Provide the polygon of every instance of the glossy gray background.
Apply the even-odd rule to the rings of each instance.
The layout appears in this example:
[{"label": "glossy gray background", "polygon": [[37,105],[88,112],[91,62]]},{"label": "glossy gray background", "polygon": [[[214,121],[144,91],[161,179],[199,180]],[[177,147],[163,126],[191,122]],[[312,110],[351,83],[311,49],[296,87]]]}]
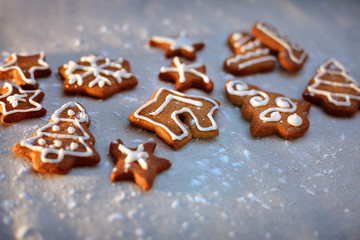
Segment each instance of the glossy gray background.
[{"label": "glossy gray background", "polygon": [[[360,46],[360,1],[214,1],[143,1],[139,0],[119,1],[36,1],[0,0],[0,51],[3,57],[12,52],[31,52],[44,51],[53,70],[51,77],[39,80],[40,86],[46,93],[43,104],[48,111],[47,117],[20,122],[10,126],[0,125],[0,239],[232,239],[360,239],[360,203],[359,196],[360,166],[359,131],[360,113],[349,119],[338,118],[326,114],[317,106],[312,107],[309,114],[311,125],[305,136],[289,142],[277,136],[254,138],[249,134],[249,123],[243,119],[239,109],[228,102],[224,93],[224,81],[233,77],[222,70],[222,63],[231,53],[226,44],[227,34],[237,30],[248,31],[254,22],[260,19],[270,22],[299,43],[308,51],[310,58],[302,70],[294,75],[283,70],[279,66],[271,73],[242,77],[244,81],[270,91],[275,91],[293,98],[301,98],[302,92],[318,66],[328,57],[334,57],[346,66],[353,77],[359,81]],[[158,87],[174,88],[173,84],[158,81],[157,75],[161,66],[168,66],[170,60],[165,59],[162,50],[149,48],[146,43],[151,35],[174,35],[182,30],[206,43],[205,49],[198,54],[198,60],[207,66],[208,74],[214,82],[215,90],[210,95],[198,90],[190,90],[185,93],[211,96],[221,102],[221,108],[215,117],[220,129],[220,136],[212,139],[194,139],[178,151],[173,150],[152,133],[140,129],[129,124],[126,117],[151,97]],[[74,99],[83,104],[91,116],[92,124],[90,128],[96,139],[96,147],[103,160],[97,167],[73,169],[67,176],[39,175],[32,170],[30,162],[12,152],[12,146],[24,138],[33,135],[37,128],[47,123],[52,113],[63,104]],[[123,57],[129,60],[134,74],[140,82],[136,89],[120,93],[104,101],[82,96],[67,96],[62,93],[62,82],[56,69],[64,63],[90,53],[102,54],[111,58]],[[152,138],[159,143],[155,153],[172,161],[172,168],[158,176],[152,190],[145,193],[131,182],[111,183],[109,178],[113,165],[108,153],[109,142],[119,137],[131,147]]]}]

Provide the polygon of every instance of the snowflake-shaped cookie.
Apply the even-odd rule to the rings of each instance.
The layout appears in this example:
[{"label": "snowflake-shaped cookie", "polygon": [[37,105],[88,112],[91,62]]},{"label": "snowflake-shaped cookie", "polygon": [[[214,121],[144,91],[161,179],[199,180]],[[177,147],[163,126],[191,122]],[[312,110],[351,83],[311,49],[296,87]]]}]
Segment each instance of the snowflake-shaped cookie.
[{"label": "snowflake-shaped cookie", "polygon": [[93,55],[86,56],[83,56],[78,62],[70,61],[59,68],[59,72],[65,80],[63,89],[66,93],[86,95],[85,94],[99,98],[107,98],[122,90],[133,88],[137,85],[138,81],[131,72],[131,68],[129,63],[127,60],[120,58],[116,60],[110,60],[109,58]]}]

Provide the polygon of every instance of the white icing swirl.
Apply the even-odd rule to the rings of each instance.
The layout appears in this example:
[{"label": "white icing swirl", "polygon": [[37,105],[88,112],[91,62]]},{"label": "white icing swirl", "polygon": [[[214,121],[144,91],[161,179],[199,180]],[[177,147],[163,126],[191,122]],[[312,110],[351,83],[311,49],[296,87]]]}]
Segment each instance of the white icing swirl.
[{"label": "white icing swirl", "polygon": [[[233,80],[226,83],[226,90],[230,95],[234,95],[242,97],[245,96],[255,96],[250,99],[250,104],[254,107],[266,106],[270,100],[270,99],[267,93],[262,91],[253,89],[249,89],[247,84],[239,80]],[[267,122],[280,121],[282,117],[280,112],[289,113],[295,112],[297,108],[296,104],[290,99],[286,97],[278,97],[274,100],[277,107],[271,107],[260,113],[260,120]],[[289,121],[295,124],[300,122],[296,117],[292,117]],[[302,120],[300,124],[302,124]]]}]

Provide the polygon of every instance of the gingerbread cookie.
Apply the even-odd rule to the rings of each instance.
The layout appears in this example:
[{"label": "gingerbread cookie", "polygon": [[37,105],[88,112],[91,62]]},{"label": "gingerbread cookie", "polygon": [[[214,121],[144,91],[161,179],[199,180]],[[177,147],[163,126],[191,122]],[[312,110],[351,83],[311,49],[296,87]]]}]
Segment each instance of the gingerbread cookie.
[{"label": "gingerbread cookie", "polygon": [[112,182],[124,180],[133,179],[135,183],[145,190],[150,190],[156,177],[157,173],[161,172],[168,169],[171,165],[170,161],[166,159],[157,157],[153,153],[156,147],[156,143],[151,141],[140,145],[136,148],[127,148],[119,138],[110,144],[110,153],[114,161],[115,166],[111,174],[111,180]]},{"label": "gingerbread cookie", "polygon": [[46,110],[39,104],[42,100],[44,96],[43,92],[39,90],[23,90],[18,86],[14,84],[6,83],[0,88],[0,112],[2,115],[1,119],[2,123],[12,123],[17,122],[26,118],[40,117],[46,115]]},{"label": "gingerbread cookie", "polygon": [[322,64],[318,68],[315,76],[310,81],[303,94],[304,99],[316,104],[321,105],[324,110],[328,113],[334,115],[348,117],[353,116],[360,108],[360,87],[356,81],[350,76],[343,65],[333,58],[327,60]]},{"label": "gingerbread cookie", "polygon": [[0,67],[0,78],[7,79],[14,79],[17,84],[23,89],[36,89],[40,86],[36,81],[36,79],[44,77],[51,75],[51,70],[49,66],[45,61],[44,53],[40,52],[42,53],[32,55],[26,54],[17,54],[13,53],[9,58],[7,63],[1,66]]},{"label": "gingerbread cookie", "polygon": [[131,68],[129,63],[127,60],[120,58],[116,60],[110,60],[109,58],[93,55],[89,55],[87,56],[82,56],[79,62],[70,61],[59,68],[59,73],[65,80],[63,87],[64,92],[72,94],[89,95],[98,98],[104,99],[109,97],[122,90],[134,88],[138,83],[138,81],[131,72]]},{"label": "gingerbread cookie", "polygon": [[159,78],[166,81],[175,82],[176,84],[176,90],[183,91],[192,87],[203,89],[208,92],[211,92],[213,89],[213,83],[209,77],[205,75],[206,71],[206,66],[198,63],[189,64],[180,60],[179,57],[174,57],[174,58],[169,68],[162,67],[160,71]]},{"label": "gingerbread cookie", "polygon": [[128,118],[129,121],[138,126],[148,130],[153,131],[168,144],[175,149],[177,149],[181,147],[189,141],[191,137],[202,138],[214,137],[219,135],[219,131],[216,123],[213,117],[220,105],[218,101],[207,97],[193,96],[185,95],[179,92],[160,88],[152,97],[151,99],[132,114]]},{"label": "gingerbread cookie", "polygon": [[257,22],[252,29],[252,34],[268,47],[273,50],[278,51],[278,58],[280,63],[282,67],[289,71],[297,71],[301,69],[306,61],[308,57],[307,53],[296,43],[292,42],[285,36],[281,36],[276,28],[267,23],[263,22]]},{"label": "gingerbread cookie", "polygon": [[233,50],[236,54],[226,59],[224,63],[224,69],[228,72],[236,76],[251,74],[259,72],[265,72],[273,70],[276,62],[276,58],[270,54],[270,49],[261,43],[260,40],[256,39],[248,34],[243,32],[233,32],[228,38],[228,43]]},{"label": "gingerbread cookie", "polygon": [[50,120],[50,123],[42,127],[35,133],[33,137],[24,140],[14,146],[13,151],[32,160],[33,167],[37,172],[59,174],[64,174],[71,170],[72,167],[81,166],[91,166],[100,162],[100,157],[94,147],[95,139],[88,129],[90,122],[89,116],[83,106],[76,102],[70,102],[65,104],[59,109],[55,111]]},{"label": "gingerbread cookie", "polygon": [[250,131],[253,136],[265,136],[277,133],[287,139],[300,137],[305,134],[309,127],[310,123],[306,115],[309,111],[311,105],[307,101],[290,99],[280,94],[264,91],[255,86],[247,84],[239,80],[231,80],[226,82],[226,91],[229,101],[241,107],[243,117],[250,122]]},{"label": "gingerbread cookie", "polygon": [[149,41],[149,45],[152,46],[161,48],[165,50],[165,56],[168,58],[176,56],[181,56],[189,60],[195,60],[196,58],[196,52],[200,50],[205,46],[204,43],[191,40],[186,36],[185,32],[181,32],[178,37],[172,38],[171,37],[153,36]]}]

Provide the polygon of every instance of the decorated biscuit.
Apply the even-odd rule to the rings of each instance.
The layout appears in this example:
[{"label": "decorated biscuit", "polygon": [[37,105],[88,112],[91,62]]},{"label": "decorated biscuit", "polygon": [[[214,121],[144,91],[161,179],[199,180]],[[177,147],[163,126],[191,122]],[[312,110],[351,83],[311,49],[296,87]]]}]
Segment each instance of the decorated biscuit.
[{"label": "decorated biscuit", "polygon": [[129,121],[138,126],[148,130],[153,131],[168,144],[175,149],[177,149],[181,147],[189,141],[191,137],[202,138],[214,137],[219,135],[219,131],[216,123],[213,117],[220,105],[218,101],[207,97],[193,96],[185,95],[180,92],[159,88],[149,101],[139,108],[132,114],[128,118]]},{"label": "decorated biscuit", "polygon": [[205,76],[206,70],[206,66],[199,63],[195,63],[189,64],[182,61],[178,57],[174,57],[170,67],[162,67],[159,74],[159,78],[166,81],[175,82],[176,84],[176,89],[179,91],[183,91],[192,87],[203,89],[208,92],[211,92],[213,89],[213,84],[210,78],[206,74]]},{"label": "decorated biscuit", "polygon": [[40,52],[40,53],[32,55],[28,54],[17,54],[13,53],[9,58],[7,63],[1,66],[0,67],[0,78],[5,79],[14,79],[17,84],[23,89],[36,89],[40,86],[36,81],[36,79],[49,76],[52,72],[49,66],[45,61],[44,53]]},{"label": "decorated biscuit", "polygon": [[228,72],[236,76],[251,74],[259,72],[265,72],[273,70],[276,62],[276,58],[270,54],[270,49],[264,45],[257,39],[246,33],[242,32],[233,32],[228,38],[228,43],[235,53],[236,54],[226,59],[224,63],[224,69]]},{"label": "decorated biscuit", "polygon": [[301,69],[306,61],[308,56],[304,49],[296,43],[290,41],[287,36],[281,36],[276,28],[267,23],[263,22],[256,22],[252,29],[252,34],[268,47],[273,50],[278,51],[278,58],[280,63],[282,67],[289,71],[297,71]]},{"label": "decorated biscuit", "polygon": [[310,123],[306,115],[309,111],[311,105],[307,101],[290,99],[280,94],[264,91],[255,86],[247,84],[239,80],[231,80],[226,82],[226,92],[229,100],[234,104],[241,107],[243,117],[250,122],[250,131],[253,136],[265,136],[277,133],[287,139],[300,137],[305,134],[309,127]]},{"label": "decorated biscuit", "polygon": [[129,62],[126,60],[121,58],[114,60],[110,60],[109,58],[93,55],[86,56],[82,56],[79,62],[70,61],[59,68],[59,73],[65,80],[63,87],[64,92],[72,94],[87,95],[104,99],[109,97],[120,91],[133,88],[138,84],[138,81],[131,72],[131,68]]},{"label": "decorated biscuit", "polygon": [[185,32],[180,32],[179,36],[172,38],[171,37],[155,36],[151,37],[149,41],[149,45],[152,46],[161,48],[165,50],[165,56],[168,58],[176,56],[181,56],[189,60],[195,60],[196,58],[196,52],[200,50],[205,46],[204,43],[196,41],[190,39],[186,36]]},{"label": "decorated biscuit", "polygon": [[27,118],[40,117],[46,115],[46,110],[40,104],[40,103],[44,97],[44,93],[39,90],[24,90],[15,84],[5,83],[0,89],[0,113],[2,114],[1,119],[2,123],[13,123]]},{"label": "decorated biscuit", "polygon": [[65,104],[59,109],[55,111],[50,120],[50,123],[42,127],[35,133],[33,137],[24,140],[14,146],[13,151],[32,160],[32,164],[35,171],[43,173],[61,174],[65,174],[70,171],[72,167],[81,166],[91,166],[100,162],[100,157],[94,147],[95,139],[88,129],[90,122],[89,116],[83,106],[76,102],[70,102]]},{"label": "decorated biscuit", "polygon": [[127,148],[119,138],[110,144],[110,153],[114,161],[115,165],[111,174],[111,182],[133,179],[135,183],[145,190],[150,190],[156,177],[158,173],[168,169],[171,165],[170,161],[166,159],[157,157],[153,153],[156,147],[156,143],[151,141],[140,145],[136,148]]},{"label": "decorated biscuit", "polygon": [[320,65],[314,77],[310,81],[303,94],[304,99],[316,104],[321,105],[324,110],[328,113],[334,115],[348,117],[353,116],[360,108],[360,87],[356,81],[349,75],[344,66],[334,59],[330,58]]}]

